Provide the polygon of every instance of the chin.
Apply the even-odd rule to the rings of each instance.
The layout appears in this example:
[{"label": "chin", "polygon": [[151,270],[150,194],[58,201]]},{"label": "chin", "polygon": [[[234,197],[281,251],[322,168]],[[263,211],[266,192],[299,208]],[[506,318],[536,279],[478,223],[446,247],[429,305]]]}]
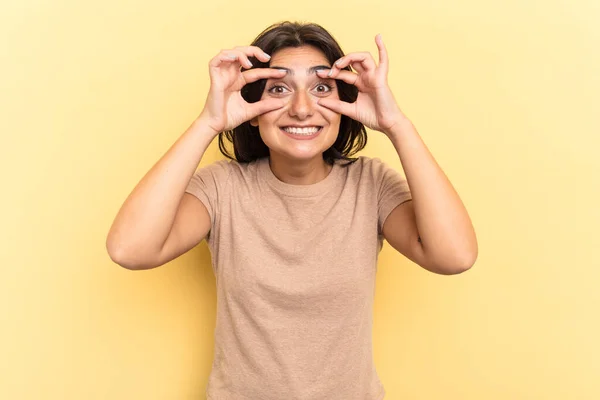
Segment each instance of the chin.
[{"label": "chin", "polygon": [[309,150],[293,149],[285,148],[287,149],[275,148],[270,148],[271,155],[276,154],[279,156],[289,160],[305,162],[310,161],[314,159],[322,159],[324,150]]},{"label": "chin", "polygon": [[284,146],[280,144],[276,146],[271,146],[267,143],[271,154],[275,153],[276,154],[287,159],[297,161],[310,161],[316,159],[323,159],[323,153],[332,146],[334,142],[329,143],[319,146],[299,144]]}]

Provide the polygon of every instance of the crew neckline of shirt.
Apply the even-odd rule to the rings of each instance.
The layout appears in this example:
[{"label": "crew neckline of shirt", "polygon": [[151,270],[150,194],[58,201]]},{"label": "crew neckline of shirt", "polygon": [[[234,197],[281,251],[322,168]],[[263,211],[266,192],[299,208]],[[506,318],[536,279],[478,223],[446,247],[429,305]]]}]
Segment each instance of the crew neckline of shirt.
[{"label": "crew neckline of shirt", "polygon": [[269,157],[265,157],[259,160],[259,168],[260,174],[269,185],[278,192],[284,195],[292,197],[309,197],[322,194],[332,189],[341,171],[342,167],[335,161],[334,162],[333,167],[326,177],[317,183],[306,185],[298,185],[285,183],[275,176],[270,167],[269,162]]}]

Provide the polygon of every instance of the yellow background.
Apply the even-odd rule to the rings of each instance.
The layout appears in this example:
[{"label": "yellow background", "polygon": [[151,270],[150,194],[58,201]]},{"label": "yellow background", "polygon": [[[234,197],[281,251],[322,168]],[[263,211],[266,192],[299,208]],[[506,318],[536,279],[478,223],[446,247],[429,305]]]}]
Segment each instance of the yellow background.
[{"label": "yellow background", "polygon": [[[600,399],[600,294],[599,226],[600,3],[595,0],[425,1],[230,1],[226,2],[113,0],[97,1],[21,0],[0,5],[1,259],[0,399],[202,399],[211,365],[215,311],[215,284],[205,243],[164,267],[135,273],[111,263],[105,249],[105,237],[116,212],[133,187],[201,111],[209,83],[206,63],[221,49],[249,43],[267,25],[285,19],[314,21],[327,27],[347,51],[376,51],[373,37],[381,32],[391,57],[390,83],[398,101],[461,196],[473,220],[479,240],[479,258],[472,270],[457,276],[439,276],[423,270],[386,246],[380,258],[375,302],[374,343],[376,368],[387,391],[386,399]],[[377,156],[399,169],[401,165],[388,138],[374,131],[364,155]],[[214,142],[201,164],[221,158]]]}]

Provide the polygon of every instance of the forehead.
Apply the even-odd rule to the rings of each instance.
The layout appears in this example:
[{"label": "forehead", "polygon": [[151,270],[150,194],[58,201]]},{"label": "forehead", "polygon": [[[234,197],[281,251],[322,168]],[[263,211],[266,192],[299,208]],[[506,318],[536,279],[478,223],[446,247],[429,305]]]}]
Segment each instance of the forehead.
[{"label": "forehead", "polygon": [[312,46],[302,46],[300,47],[290,47],[282,49],[274,53],[270,61],[270,66],[279,66],[294,69],[306,68],[317,65],[322,65],[331,66],[325,55],[322,51]]}]

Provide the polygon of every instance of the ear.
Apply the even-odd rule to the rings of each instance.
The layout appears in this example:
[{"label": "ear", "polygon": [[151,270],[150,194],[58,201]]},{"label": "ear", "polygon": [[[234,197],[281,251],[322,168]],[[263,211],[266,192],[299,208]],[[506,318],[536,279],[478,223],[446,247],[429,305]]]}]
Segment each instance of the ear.
[{"label": "ear", "polygon": [[258,125],[258,117],[253,117],[255,118],[252,118],[249,122],[251,126],[257,127]]}]

